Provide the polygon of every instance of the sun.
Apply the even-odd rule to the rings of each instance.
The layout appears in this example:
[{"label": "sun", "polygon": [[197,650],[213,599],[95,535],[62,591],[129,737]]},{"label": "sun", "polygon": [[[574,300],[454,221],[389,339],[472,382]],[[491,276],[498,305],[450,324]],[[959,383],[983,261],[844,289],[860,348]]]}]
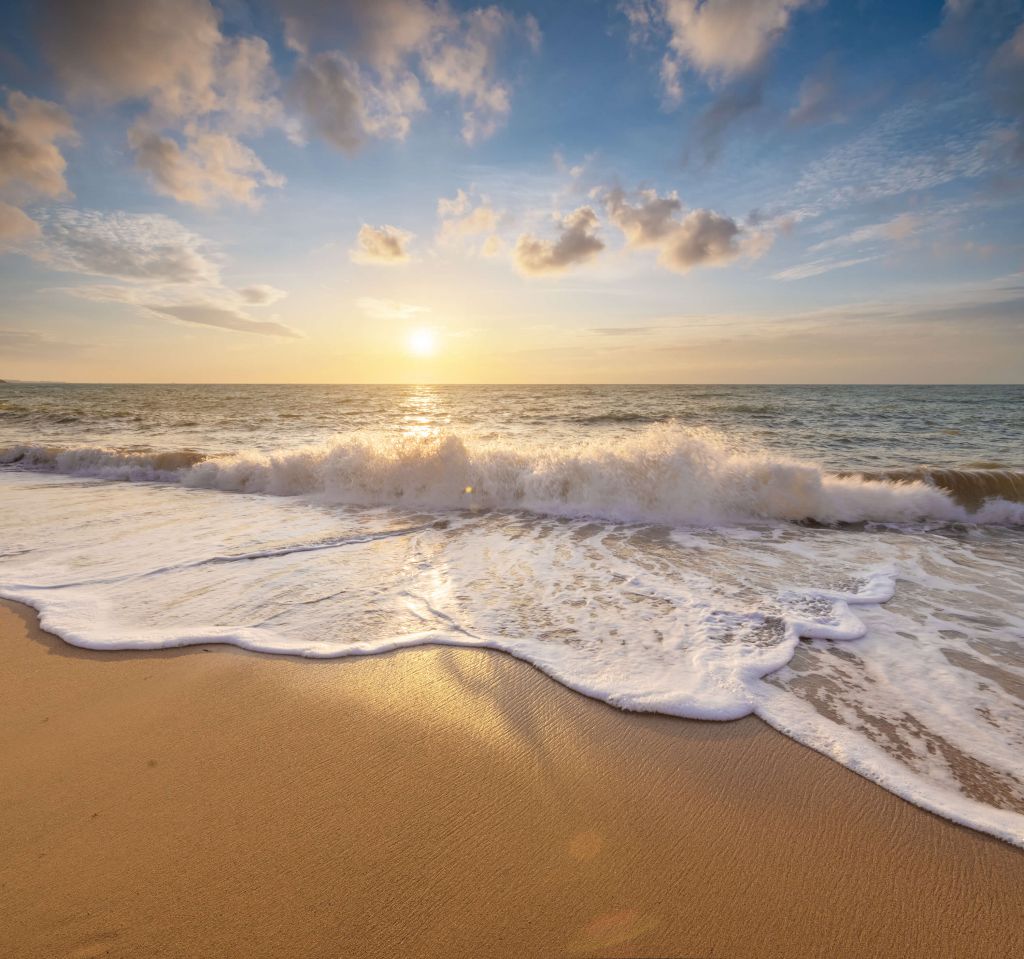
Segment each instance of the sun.
[{"label": "sun", "polygon": [[418,329],[413,331],[408,335],[407,342],[407,346],[410,352],[416,356],[425,357],[433,355],[436,350],[436,338],[434,332],[428,329]]}]

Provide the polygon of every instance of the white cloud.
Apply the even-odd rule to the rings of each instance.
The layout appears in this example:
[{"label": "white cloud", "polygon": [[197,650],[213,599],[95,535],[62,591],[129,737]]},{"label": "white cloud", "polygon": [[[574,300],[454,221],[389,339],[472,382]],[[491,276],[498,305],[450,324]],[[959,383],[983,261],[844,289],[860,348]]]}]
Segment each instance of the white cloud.
[{"label": "white cloud", "polygon": [[[504,121],[511,108],[511,89],[496,77],[499,45],[506,33],[518,24],[514,17],[496,6],[471,10],[463,16],[462,30],[453,32],[423,55],[424,74],[438,90],[458,96],[464,107],[462,133],[464,141],[471,144],[492,136]],[[531,18],[534,38],[540,36],[535,21]]]},{"label": "white cloud", "polygon": [[504,48],[516,37],[535,53],[542,41],[536,19],[529,15],[519,18],[494,5],[458,12],[446,3],[421,0],[380,0],[374,3],[344,0],[329,5],[310,0],[278,0],[284,14],[288,43],[304,57],[296,74],[295,101],[301,106],[312,129],[343,150],[356,150],[368,136],[404,137],[412,114],[423,109],[421,81],[440,93],[456,97],[462,106],[462,137],[471,144],[493,135],[510,113],[512,86],[498,75]]},{"label": "white cloud", "polygon": [[652,248],[658,250],[658,263],[674,271],[684,273],[697,266],[723,266],[744,255],[755,258],[763,254],[771,244],[771,235],[767,232],[743,226],[730,217],[705,209],[692,210],[684,215],[682,202],[674,192],[663,196],[652,190],[640,190],[632,201],[620,187],[607,191],[605,202],[610,218],[623,232],[628,246],[636,248]]},{"label": "white cloud", "polygon": [[173,3],[139,2],[135,0],[45,0],[41,28],[43,46],[64,87],[72,97],[114,103],[124,100],[150,101],[161,114],[183,116],[210,111],[215,103],[216,56],[221,39],[217,13],[208,0],[177,0]]},{"label": "white cloud", "polygon": [[528,276],[562,272],[572,266],[586,262],[598,254],[605,246],[604,242],[596,236],[599,221],[595,212],[590,206],[583,206],[557,221],[559,234],[556,240],[548,241],[524,234],[519,237],[515,250],[515,258],[518,270]]},{"label": "white cloud", "polygon": [[[177,0],[173,3],[130,0],[46,0],[41,30],[43,45],[66,91],[73,98],[112,103],[127,101],[147,105],[148,113],[134,125],[128,138],[141,168],[148,172],[158,191],[178,201],[208,208],[225,199],[251,206],[257,203],[255,192],[261,186],[278,187],[284,179],[271,173],[238,136],[260,133],[275,125],[291,131],[276,93],[277,81],[268,44],[260,37],[226,37],[221,33],[218,13],[208,0]],[[185,134],[185,147],[166,131]]]},{"label": "white cloud", "polygon": [[679,75],[684,65],[713,80],[729,80],[758,68],[789,27],[793,13],[801,8],[815,5],[819,0],[627,0],[619,6],[630,22],[630,38],[635,43],[647,42],[656,34],[665,34],[667,48],[659,68],[668,105],[678,103],[683,93]]},{"label": "white cloud", "polygon": [[7,111],[0,109],[0,186],[5,192],[20,191],[28,196],[39,195],[55,198],[68,193],[65,177],[66,162],[57,145],[57,141],[76,142],[77,138],[72,121],[68,114],[56,104],[28,96],[16,90],[7,94]]},{"label": "white cloud", "polygon": [[254,320],[244,312],[247,305],[265,306],[285,296],[284,292],[266,284],[253,285],[237,292],[224,288],[208,242],[172,219],[158,214],[105,213],[60,209],[43,217],[44,233],[28,250],[35,258],[54,269],[86,276],[97,276],[122,281],[118,284],[87,284],[65,291],[91,301],[121,303],[185,322],[256,334],[295,337],[300,335],[280,322]]},{"label": "white cloud", "polygon": [[375,227],[365,224],[359,230],[356,249],[350,251],[350,257],[355,263],[385,265],[395,265],[404,263],[410,260],[408,245],[413,238],[413,234],[390,225]]},{"label": "white cloud", "polygon": [[208,254],[208,243],[174,220],[159,214],[104,213],[59,208],[44,218],[45,233],[33,255],[55,269],[84,274],[111,277],[122,280],[161,284],[218,283],[218,268]]},{"label": "white cloud", "polygon": [[772,279],[791,281],[805,279],[832,271],[851,267],[878,259],[878,255],[845,259],[819,259],[792,267],[773,274]]},{"label": "white cloud", "polygon": [[814,253],[832,249],[884,242],[896,242],[908,239],[919,232],[925,221],[919,214],[905,213],[883,222],[865,225],[849,232],[818,243],[810,247],[808,252]]},{"label": "white cloud", "polygon": [[198,302],[179,305],[170,305],[149,303],[139,304],[154,313],[188,323],[208,326],[235,331],[290,338],[299,338],[300,334],[291,328],[278,322],[254,320],[245,315],[241,310],[213,303]]},{"label": "white cloud", "polygon": [[250,148],[228,134],[192,130],[187,136],[184,148],[174,139],[137,125],[129,131],[129,142],[135,151],[138,166],[149,174],[157,192],[183,203],[206,209],[214,207],[226,200],[253,208],[259,207],[263,199],[256,192],[261,186],[280,187],[285,183],[284,177],[271,172]]},{"label": "white cloud", "polygon": [[478,196],[474,200],[465,190],[459,189],[453,199],[441,198],[438,202],[437,209],[440,222],[437,238],[442,245],[455,246],[472,243],[481,255],[492,256],[500,250],[501,240],[496,234],[504,214],[493,206],[487,197]]},{"label": "white cloud", "polygon": [[418,81],[413,74],[406,72],[394,77],[385,85],[373,83],[355,62],[336,51],[317,55],[299,64],[290,84],[290,99],[305,117],[308,126],[331,145],[347,153],[355,153],[369,137],[404,139],[410,128],[411,116],[424,108]]}]

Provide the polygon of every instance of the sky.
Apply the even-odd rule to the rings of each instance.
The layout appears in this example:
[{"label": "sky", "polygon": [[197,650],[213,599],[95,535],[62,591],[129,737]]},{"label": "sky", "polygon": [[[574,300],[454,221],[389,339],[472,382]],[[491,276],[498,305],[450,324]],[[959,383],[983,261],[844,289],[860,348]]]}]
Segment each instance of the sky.
[{"label": "sky", "polygon": [[441,0],[36,0],[14,1],[0,11],[0,378],[127,382],[1024,383],[1024,4],[1019,0],[560,0],[515,0],[487,6]]}]

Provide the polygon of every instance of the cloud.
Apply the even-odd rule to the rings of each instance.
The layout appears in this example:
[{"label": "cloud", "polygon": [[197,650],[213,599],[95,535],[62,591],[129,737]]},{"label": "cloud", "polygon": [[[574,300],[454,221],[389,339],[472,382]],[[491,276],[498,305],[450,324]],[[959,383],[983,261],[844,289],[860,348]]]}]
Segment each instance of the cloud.
[{"label": "cloud", "polygon": [[[884,112],[872,125],[845,142],[830,149],[804,169],[794,187],[782,202],[797,219],[807,219],[824,211],[930,189],[958,180],[979,177],[1007,162],[993,147],[993,127],[989,117],[968,117],[954,127],[935,125],[935,112],[930,104],[912,103]],[[956,90],[950,88],[942,92],[952,99]]]},{"label": "cloud", "polygon": [[676,272],[685,273],[697,266],[723,266],[745,255],[755,258],[763,254],[771,243],[771,233],[740,224],[731,218],[706,209],[695,209],[682,216],[683,206],[675,192],[662,196],[654,190],[640,190],[632,201],[621,188],[616,187],[606,192],[605,204],[612,221],[623,233],[630,248],[657,248],[659,264]]},{"label": "cloud", "polygon": [[[492,136],[503,123],[511,108],[511,89],[496,77],[499,47],[504,37],[519,24],[515,17],[495,6],[470,10],[463,18],[462,29],[428,50],[423,57],[424,76],[440,91],[456,95],[464,103],[462,137],[469,145]],[[530,16],[524,22],[534,49],[539,43],[539,30],[535,19]]]},{"label": "cloud", "polygon": [[307,53],[314,49],[345,46],[348,51],[382,74],[389,74],[402,68],[407,58],[428,43],[433,33],[443,22],[444,12],[423,0],[376,0],[372,4],[361,0],[276,0],[284,20],[286,40],[290,47],[300,53]]},{"label": "cloud", "polygon": [[149,174],[157,192],[181,202],[209,210],[226,199],[255,209],[263,200],[255,193],[260,186],[281,187],[285,178],[271,172],[252,150],[233,137],[224,133],[196,132],[187,138],[184,148],[173,138],[136,126],[129,131],[129,142],[135,151],[138,166]]},{"label": "cloud", "polygon": [[411,125],[411,115],[424,109],[418,80],[413,74],[405,73],[385,85],[374,84],[354,62],[336,51],[318,55],[299,64],[289,86],[289,99],[305,118],[308,126],[318,135],[336,148],[346,153],[355,153],[369,137],[401,139],[405,137]]},{"label": "cloud", "polygon": [[37,237],[41,232],[39,224],[18,208],[0,201],[0,251],[23,248],[26,242]]},{"label": "cloud", "polygon": [[620,5],[630,24],[630,37],[633,42],[648,42],[653,35],[662,34],[666,39],[666,51],[662,58],[660,71],[667,103],[678,103],[682,93],[680,74],[685,65],[715,82],[732,80],[758,68],[789,27],[793,14],[799,9],[816,5],[819,0],[627,0]]},{"label": "cloud", "polygon": [[374,227],[364,223],[357,236],[357,248],[350,252],[350,257],[355,263],[386,265],[396,265],[409,261],[410,255],[407,248],[414,234],[389,225]]},{"label": "cloud", "polygon": [[65,177],[66,162],[57,145],[57,141],[77,142],[77,138],[72,121],[68,114],[56,104],[28,96],[16,90],[7,94],[7,111],[0,109],[0,187],[6,192],[21,190],[26,196],[60,197],[68,193]]},{"label": "cloud", "polygon": [[94,302],[115,303],[137,307],[150,313],[192,324],[209,326],[241,332],[301,339],[301,334],[281,322],[253,320],[244,310],[247,301],[241,292],[235,294],[221,287],[198,287],[170,288],[157,285],[139,285],[125,286],[93,284],[62,290],[76,297]]},{"label": "cloud", "polygon": [[356,300],[356,305],[364,314],[372,319],[389,320],[409,320],[419,315],[431,312],[428,307],[391,300],[368,297],[363,297]]},{"label": "cloud", "polygon": [[559,237],[554,241],[546,241],[524,234],[519,237],[515,250],[515,258],[518,269],[525,275],[538,275],[561,272],[574,265],[588,261],[605,248],[604,242],[595,235],[598,225],[597,215],[590,206],[582,206],[558,221]]},{"label": "cloud", "polygon": [[255,284],[234,292],[223,285],[209,243],[171,218],[158,214],[103,213],[60,208],[42,217],[43,235],[25,247],[25,252],[55,270],[87,276],[109,278],[119,283],[94,283],[67,288],[64,292],[94,302],[120,303],[185,322],[256,334],[297,337],[301,334],[279,322],[254,320],[245,313],[245,306],[267,306],[287,294],[267,284]]},{"label": "cloud", "polygon": [[218,268],[208,255],[206,242],[174,220],[159,214],[106,213],[60,209],[44,217],[45,233],[33,255],[54,269],[137,282],[165,284],[218,283]]},{"label": "cloud", "polygon": [[[273,125],[289,129],[276,89],[278,83],[268,45],[259,37],[225,37],[220,30],[218,13],[207,0],[178,0],[174,2],[138,2],[134,0],[47,0],[41,5],[40,28],[43,47],[69,97],[108,103],[132,102],[147,105],[148,113],[134,124],[128,137],[139,166],[148,173],[157,191],[178,201],[208,208],[225,199],[253,207],[259,186],[277,187],[283,184],[236,136],[261,133]],[[174,136],[164,135],[167,130],[184,135],[184,148]]]},{"label": "cloud", "polygon": [[788,120],[791,126],[809,126],[844,122],[846,118],[839,101],[835,62],[830,58],[815,72],[804,78],[799,89],[797,102],[789,112]]},{"label": "cloud", "polygon": [[787,281],[801,280],[839,269],[843,269],[879,259],[878,255],[843,259],[821,259],[812,261],[789,268],[773,274],[772,279]]},{"label": "cloud", "polygon": [[423,109],[421,81],[439,93],[457,97],[462,107],[462,139],[471,144],[495,134],[511,110],[511,86],[498,75],[504,48],[516,37],[535,53],[540,43],[540,30],[532,14],[519,18],[494,5],[458,12],[446,3],[430,3],[423,0],[380,0],[374,3],[349,0],[328,4],[313,0],[279,0],[289,45],[304,58],[293,82],[294,100],[303,110],[311,128],[341,150],[352,152],[368,137],[404,137],[413,114]]},{"label": "cloud", "polygon": [[919,214],[905,213],[886,221],[862,226],[848,233],[820,242],[809,248],[809,252],[820,252],[830,249],[848,247],[881,242],[896,242],[908,239],[920,231],[925,221]]},{"label": "cloud", "polygon": [[267,284],[256,284],[241,289],[237,292],[245,303],[256,306],[264,306],[273,304],[287,296],[286,292]]},{"label": "cloud", "polygon": [[438,242],[444,245],[456,245],[469,242],[479,244],[478,251],[483,256],[493,256],[500,250],[501,240],[496,234],[504,214],[493,207],[487,197],[478,197],[474,200],[466,191],[459,189],[455,198],[440,198],[436,209],[441,221],[437,236]]},{"label": "cloud", "polygon": [[182,116],[211,109],[214,103],[215,58],[221,39],[217,13],[207,0],[177,0],[173,3],[130,0],[46,0],[40,6],[39,21],[43,47],[65,89],[72,97],[114,103],[124,100],[150,100],[163,115]]},{"label": "cloud", "polygon": [[188,323],[215,327],[234,331],[290,338],[300,338],[300,334],[286,325],[276,322],[253,320],[239,310],[224,306],[207,303],[192,303],[180,305],[168,305],[143,302],[142,306],[154,313]]}]

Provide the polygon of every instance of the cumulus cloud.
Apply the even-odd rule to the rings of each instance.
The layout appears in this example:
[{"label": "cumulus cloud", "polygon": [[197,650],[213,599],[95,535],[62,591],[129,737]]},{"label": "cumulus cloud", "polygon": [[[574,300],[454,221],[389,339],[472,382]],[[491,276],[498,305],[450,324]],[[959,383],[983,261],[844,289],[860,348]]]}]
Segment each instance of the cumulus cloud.
[{"label": "cumulus cloud", "polygon": [[[140,167],[148,173],[157,191],[178,201],[207,208],[223,199],[251,206],[256,203],[255,191],[261,186],[280,187],[284,179],[271,173],[237,135],[260,133],[272,126],[288,127],[276,90],[278,82],[267,43],[259,37],[226,37],[221,33],[218,14],[208,0],[138,2],[134,0],[47,0],[41,5],[40,30],[43,47],[70,97],[112,103],[127,101],[148,106],[148,114],[134,125],[128,137]],[[174,136],[165,135],[168,130],[185,135],[184,147]]]},{"label": "cumulus cloud", "polygon": [[663,196],[652,190],[640,190],[632,200],[621,188],[614,188],[606,192],[605,203],[610,219],[623,232],[628,246],[635,248],[652,248],[658,250],[658,263],[673,271],[684,273],[697,266],[723,266],[745,255],[754,258],[764,254],[771,242],[771,236],[766,232],[742,225],[730,217],[705,209],[692,210],[684,215],[682,202],[674,192]]},{"label": "cumulus cloud", "polygon": [[462,136],[470,144],[489,137],[502,125],[511,107],[511,86],[499,76],[500,61],[506,45],[517,37],[535,52],[540,42],[539,26],[531,15],[519,18],[494,5],[458,12],[446,3],[423,0],[380,0],[376,3],[348,0],[327,4],[314,0],[280,0],[289,45],[303,56],[293,85],[295,102],[304,110],[309,127],[339,148],[351,152],[369,137],[403,137],[415,112],[422,110],[421,81],[438,92],[456,97],[462,105]]},{"label": "cumulus cloud", "polygon": [[299,64],[290,84],[290,100],[305,118],[308,127],[334,147],[346,153],[355,153],[369,137],[404,139],[411,125],[411,116],[424,108],[417,77],[407,72],[385,84],[375,84],[355,62],[336,51],[317,55]]},{"label": "cumulus cloud", "polygon": [[396,265],[409,261],[408,245],[413,238],[413,234],[390,225],[375,227],[365,224],[360,228],[357,238],[357,247],[350,252],[350,257],[355,263],[386,265]]},{"label": "cumulus cloud", "polygon": [[284,298],[287,293],[268,284],[256,284],[238,290],[239,295],[245,303],[256,306],[264,306],[272,304]]},{"label": "cumulus cloud", "polygon": [[[462,133],[464,140],[470,144],[492,136],[504,121],[511,108],[511,89],[496,77],[499,46],[503,37],[518,24],[514,17],[496,6],[471,10],[464,17],[463,28],[428,50],[423,59],[425,75],[438,90],[460,97],[464,107]],[[531,16],[526,21],[532,29],[531,35],[539,40],[539,29]]]},{"label": "cumulus cloud", "polygon": [[501,240],[496,234],[504,213],[496,209],[487,197],[472,198],[466,191],[459,189],[454,198],[441,198],[438,202],[437,210],[440,222],[437,238],[442,245],[454,245],[472,243],[482,256],[492,256],[501,250]]},{"label": "cumulus cloud", "polygon": [[590,260],[605,248],[605,244],[596,234],[599,223],[597,215],[590,206],[582,206],[558,221],[559,236],[553,241],[544,240],[525,234],[520,236],[515,247],[515,259],[518,269],[525,275],[538,275],[562,272],[570,267]]},{"label": "cumulus cloud", "polygon": [[285,181],[283,177],[270,171],[250,148],[229,134],[194,131],[187,137],[184,147],[175,139],[138,125],[129,131],[129,142],[135,151],[138,166],[148,173],[156,191],[177,201],[208,209],[228,200],[253,208],[258,207],[263,200],[256,192],[260,186],[281,187]]},{"label": "cumulus cloud", "polygon": [[40,24],[43,47],[69,95],[112,103],[124,100],[150,100],[163,113],[178,116],[210,110],[214,102],[215,59],[221,38],[217,14],[208,0],[177,0],[173,2],[138,2],[134,0],[46,0],[40,6]]},{"label": "cumulus cloud", "polygon": [[68,114],[56,104],[29,96],[17,91],[11,91],[7,97],[7,110],[0,109],[0,188],[9,193],[17,190],[27,196],[40,195],[53,198],[62,196],[68,192],[64,173],[67,164],[57,145],[58,141],[75,142],[77,138],[72,121]]},{"label": "cumulus cloud", "polygon": [[656,35],[664,35],[667,43],[660,70],[666,101],[670,106],[682,98],[681,71],[686,66],[715,81],[734,79],[759,67],[787,29],[795,11],[816,4],[818,0],[626,0],[620,5],[630,24],[630,37],[635,42],[646,42]]},{"label": "cumulus cloud", "polygon": [[38,259],[59,270],[141,282],[167,284],[219,282],[217,266],[210,257],[205,241],[172,219],[159,214],[104,213],[60,208],[44,218],[45,234],[34,254]]}]

